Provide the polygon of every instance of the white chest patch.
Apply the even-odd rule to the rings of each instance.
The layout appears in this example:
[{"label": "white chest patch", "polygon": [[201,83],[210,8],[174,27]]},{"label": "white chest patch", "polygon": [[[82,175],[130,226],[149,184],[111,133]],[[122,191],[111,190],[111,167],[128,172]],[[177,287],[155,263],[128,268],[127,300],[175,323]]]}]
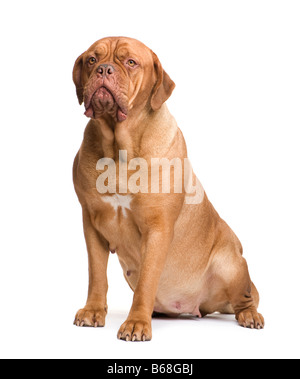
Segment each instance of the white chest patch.
[{"label": "white chest patch", "polygon": [[116,213],[118,209],[120,206],[124,217],[127,217],[126,210],[131,210],[130,204],[132,200],[132,196],[130,195],[124,195],[114,194],[116,195],[108,196],[102,196],[102,201],[106,202],[104,203],[109,203],[114,209]]}]

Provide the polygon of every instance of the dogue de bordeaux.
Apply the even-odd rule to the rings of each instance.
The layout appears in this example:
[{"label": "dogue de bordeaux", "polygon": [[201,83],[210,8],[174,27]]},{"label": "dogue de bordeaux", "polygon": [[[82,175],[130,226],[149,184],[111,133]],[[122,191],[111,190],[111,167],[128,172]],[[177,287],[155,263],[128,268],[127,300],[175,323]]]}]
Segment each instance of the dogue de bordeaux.
[{"label": "dogue de bordeaux", "polygon": [[[152,337],[151,321],[153,314],[158,313],[174,317],[184,313],[199,317],[216,312],[234,314],[240,326],[259,329],[264,328],[264,318],[257,312],[259,293],[250,278],[246,261],[243,257],[242,246],[235,234],[217,213],[193,172],[191,182],[198,191],[198,201],[189,201],[192,194],[184,188],[180,191],[178,185],[188,175],[184,174],[175,176],[175,163],[183,163],[187,158],[187,150],[184,138],[165,102],[172,94],[175,84],[164,70],[156,54],[142,43],[134,39],[121,37],[108,37],[96,42],[76,60],[73,71],[73,78],[79,103],[85,105],[85,114],[89,119],[82,144],[74,162],[73,173],[75,189],[82,208],[84,232],[88,252],[89,272],[89,284],[87,304],[76,313],[74,324],[78,326],[104,327],[107,310],[107,265],[110,252],[117,254],[127,282],[134,293],[133,302],[127,319],[119,329],[117,338],[127,341],[149,341]],[[161,162],[171,162],[169,174],[170,190],[165,192],[161,188],[164,182]],[[108,173],[116,173],[114,184]],[[159,164],[159,175],[150,176],[157,168]],[[125,171],[120,167],[132,161]]]}]

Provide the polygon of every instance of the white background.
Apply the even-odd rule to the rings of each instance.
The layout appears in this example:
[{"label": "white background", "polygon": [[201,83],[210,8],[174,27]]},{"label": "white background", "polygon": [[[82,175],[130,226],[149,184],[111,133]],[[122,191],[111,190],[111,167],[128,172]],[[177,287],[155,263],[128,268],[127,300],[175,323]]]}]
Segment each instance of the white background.
[{"label": "white background", "polygon": [[[1,167],[0,308],[0,358],[299,358],[299,247],[300,183],[299,179],[300,75],[300,1],[253,0],[249,1],[178,1],[174,0],[128,1],[55,1],[13,1],[0,3],[1,67],[0,163]],[[168,104],[185,136],[193,166],[212,203],[242,241],[251,276],[261,294],[260,310],[266,318],[266,328],[262,331],[239,328],[232,316],[215,315],[199,320],[153,320],[153,341],[149,343],[127,343],[117,340],[116,335],[130,308],[132,295],[123,278],[116,255],[112,256],[109,265],[109,312],[105,329],[77,328],[72,324],[76,311],[85,305],[87,290],[87,256],[82,231],[81,210],[73,189],[71,173],[73,159],[80,145],[87,120],[83,115],[84,109],[78,105],[71,74],[75,59],[95,41],[109,35],[131,36],[142,41],[156,52],[165,69],[178,86]]]}]

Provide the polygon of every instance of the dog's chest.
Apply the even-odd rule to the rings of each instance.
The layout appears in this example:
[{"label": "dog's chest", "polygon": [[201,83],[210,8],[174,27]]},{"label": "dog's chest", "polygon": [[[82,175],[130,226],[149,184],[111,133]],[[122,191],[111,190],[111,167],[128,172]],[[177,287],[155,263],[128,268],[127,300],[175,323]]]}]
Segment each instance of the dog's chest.
[{"label": "dog's chest", "polygon": [[115,195],[107,196],[102,195],[101,199],[103,202],[109,204],[113,209],[115,213],[114,217],[118,216],[118,211],[121,210],[123,217],[126,218],[128,217],[128,212],[126,211],[131,211],[131,209],[132,195],[125,195],[113,194]]},{"label": "dog's chest", "polygon": [[99,195],[97,205],[94,203],[93,215],[92,219],[96,228],[109,244],[110,251],[117,251],[118,255],[124,256],[124,260],[129,255],[134,254],[140,255],[138,252],[140,245],[141,234],[134,218],[134,195],[128,194],[124,195],[116,194],[109,195],[111,194]]},{"label": "dog's chest", "polygon": [[134,199],[134,195],[124,195],[115,194],[111,195],[101,195],[101,206],[94,220],[96,228],[109,244],[109,248],[112,253],[117,253],[120,262],[123,269],[124,275],[131,288],[135,288],[138,279],[141,260],[141,234],[137,225],[134,219],[134,206],[133,208]]}]

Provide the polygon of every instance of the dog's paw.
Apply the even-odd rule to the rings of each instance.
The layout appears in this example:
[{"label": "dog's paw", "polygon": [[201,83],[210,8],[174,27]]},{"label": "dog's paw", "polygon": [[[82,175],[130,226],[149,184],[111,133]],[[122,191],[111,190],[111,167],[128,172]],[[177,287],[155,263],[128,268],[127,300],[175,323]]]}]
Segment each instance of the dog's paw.
[{"label": "dog's paw", "polygon": [[152,338],[152,334],[151,321],[147,321],[132,319],[130,318],[126,320],[126,321],[121,327],[119,330],[118,335],[117,334],[118,339],[126,341],[150,341]]},{"label": "dog's paw", "polygon": [[251,310],[249,309],[242,312],[237,316],[237,320],[240,326],[253,329],[263,329],[264,327],[264,317],[255,310]]},{"label": "dog's paw", "polygon": [[107,312],[107,310],[106,309],[93,307],[86,306],[85,308],[79,310],[75,316],[74,325],[82,327],[82,326],[95,327],[104,327],[105,325],[105,320]]}]

